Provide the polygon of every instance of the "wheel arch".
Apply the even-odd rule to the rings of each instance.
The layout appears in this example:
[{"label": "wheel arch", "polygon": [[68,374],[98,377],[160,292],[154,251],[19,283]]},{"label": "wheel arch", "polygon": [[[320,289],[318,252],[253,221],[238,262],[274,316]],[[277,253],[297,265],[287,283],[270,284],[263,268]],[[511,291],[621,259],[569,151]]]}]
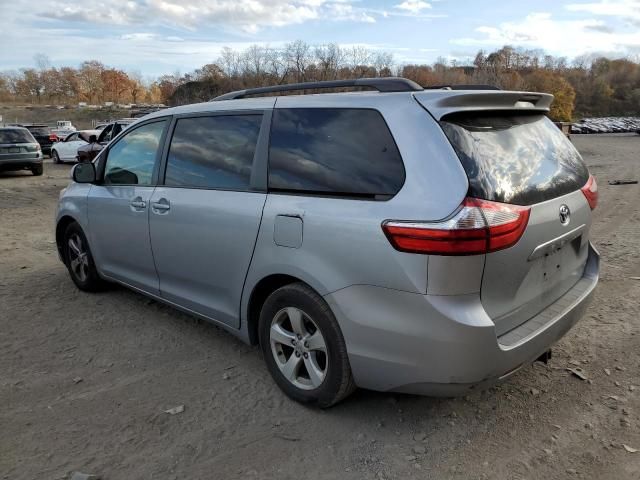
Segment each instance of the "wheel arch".
[{"label": "wheel arch", "polygon": [[251,291],[248,302],[245,316],[248,340],[250,344],[255,345],[259,343],[258,327],[260,312],[265,301],[273,292],[282,287],[294,283],[301,283],[306,285],[319,294],[315,288],[307,282],[295,276],[287,274],[271,274],[264,277],[255,284]]},{"label": "wheel arch", "polygon": [[69,215],[63,215],[58,221],[56,225],[56,229],[55,234],[56,244],[60,258],[64,261],[63,242],[63,237],[66,230],[68,226],[72,223],[79,223],[75,218]]}]

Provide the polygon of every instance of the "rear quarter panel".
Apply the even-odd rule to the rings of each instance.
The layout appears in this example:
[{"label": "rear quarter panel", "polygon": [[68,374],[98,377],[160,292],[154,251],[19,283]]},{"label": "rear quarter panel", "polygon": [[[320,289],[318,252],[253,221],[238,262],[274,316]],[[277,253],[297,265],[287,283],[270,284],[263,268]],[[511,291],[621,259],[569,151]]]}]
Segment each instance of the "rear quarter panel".
[{"label": "rear quarter panel", "polygon": [[[290,194],[269,193],[266,202],[253,260],[248,273],[241,309],[242,318],[246,320],[248,301],[255,285],[266,276],[273,274],[287,274],[300,278],[322,295],[353,285],[372,285],[418,293],[427,293],[428,256],[404,253],[394,250],[383,233],[381,225],[387,219],[438,220],[447,217],[458,207],[465,195],[468,187],[467,177],[452,148],[438,125],[410,94],[356,94],[293,96],[277,98],[276,108],[366,108],[378,110],[383,116],[394,138],[404,162],[406,177],[404,185],[395,197],[386,201],[374,201]],[[302,244],[297,248],[276,245],[273,237],[276,215],[299,217],[302,221]]]}]

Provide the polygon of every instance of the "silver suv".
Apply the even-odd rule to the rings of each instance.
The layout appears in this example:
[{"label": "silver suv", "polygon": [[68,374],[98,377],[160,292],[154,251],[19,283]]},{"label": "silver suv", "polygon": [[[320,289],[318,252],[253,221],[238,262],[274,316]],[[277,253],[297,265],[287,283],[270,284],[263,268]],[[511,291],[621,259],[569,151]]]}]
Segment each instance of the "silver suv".
[{"label": "silver suv", "polygon": [[[293,399],[328,408],[358,388],[448,396],[501,380],[546,354],[582,315],[598,280],[598,254],[588,240],[598,187],[573,146],[547,117],[552,95],[484,89],[425,89],[407,79],[391,78],[289,85],[233,92],[211,102],[173,108],[145,116],[109,143],[93,163],[75,165],[72,183],[61,193],[56,221],[58,253],[81,290],[96,291],[110,280],[217,324],[247,342],[261,345],[268,369],[279,386]],[[367,87],[378,91],[241,98],[280,91],[328,87]]]}]

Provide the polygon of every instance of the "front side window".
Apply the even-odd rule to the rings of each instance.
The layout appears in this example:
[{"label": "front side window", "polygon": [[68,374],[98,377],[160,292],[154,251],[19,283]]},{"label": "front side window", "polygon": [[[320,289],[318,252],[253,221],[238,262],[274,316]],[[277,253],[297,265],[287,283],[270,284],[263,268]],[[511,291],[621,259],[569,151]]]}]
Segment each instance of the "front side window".
[{"label": "front side window", "polygon": [[165,181],[165,185],[198,188],[237,190],[249,190],[251,170],[262,119],[260,114],[227,115],[178,119],[168,153]]},{"label": "front side window", "polygon": [[65,141],[68,142],[72,142],[78,140],[78,135],[79,134],[75,133],[68,136]]},{"label": "front side window", "polygon": [[269,156],[269,189],[277,191],[300,192],[348,196],[387,197],[395,195],[404,184],[405,172],[402,160],[395,142],[382,116],[378,111],[367,109],[319,109],[300,108],[296,109],[276,109],[274,113]]},{"label": "front side window", "polygon": [[163,132],[166,124],[165,120],[144,125],[133,130],[123,137],[114,145],[108,151],[105,168],[104,183],[114,185],[151,185],[153,171],[157,157]]}]

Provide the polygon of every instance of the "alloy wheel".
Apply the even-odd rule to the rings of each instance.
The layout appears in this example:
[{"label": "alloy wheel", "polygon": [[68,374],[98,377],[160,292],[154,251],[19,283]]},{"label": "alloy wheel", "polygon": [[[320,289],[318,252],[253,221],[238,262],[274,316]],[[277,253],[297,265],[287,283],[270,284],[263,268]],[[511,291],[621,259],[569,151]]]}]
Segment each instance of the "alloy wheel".
[{"label": "alloy wheel", "polygon": [[70,268],[73,273],[80,282],[84,282],[87,280],[89,273],[89,262],[88,253],[80,235],[75,233],[68,238],[68,255]]},{"label": "alloy wheel", "polygon": [[269,333],[271,349],[276,364],[285,378],[292,384],[298,388],[306,390],[317,389],[325,379],[328,368],[328,359],[325,339],[317,325],[306,313],[295,307],[287,307],[277,312],[272,321]]}]

